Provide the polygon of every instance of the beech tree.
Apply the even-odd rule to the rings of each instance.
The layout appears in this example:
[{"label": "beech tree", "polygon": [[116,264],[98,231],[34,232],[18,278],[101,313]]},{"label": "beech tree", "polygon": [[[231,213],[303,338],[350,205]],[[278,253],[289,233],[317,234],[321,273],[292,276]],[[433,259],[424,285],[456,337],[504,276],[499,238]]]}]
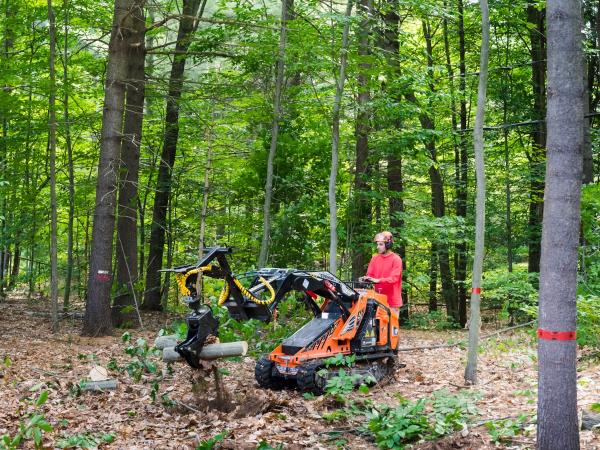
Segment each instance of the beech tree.
[{"label": "beech tree", "polygon": [[548,35],[548,55],[547,156],[540,268],[538,351],[538,448],[545,450],[571,450],[579,448],[577,404],[576,341],[576,313],[578,253],[580,230],[580,207],[583,155],[584,107],[583,64],[581,24],[581,3],[576,0],[548,0],[546,9]]}]

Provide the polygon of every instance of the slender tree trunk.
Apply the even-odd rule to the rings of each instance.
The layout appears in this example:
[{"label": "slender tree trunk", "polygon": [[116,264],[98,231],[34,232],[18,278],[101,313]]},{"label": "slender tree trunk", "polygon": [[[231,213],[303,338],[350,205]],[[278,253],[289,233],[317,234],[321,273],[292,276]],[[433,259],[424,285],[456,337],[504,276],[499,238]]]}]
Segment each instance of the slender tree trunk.
[{"label": "slender tree trunk", "polygon": [[475,252],[473,265],[469,333],[469,344],[467,362],[465,373],[465,382],[474,385],[477,381],[477,359],[480,325],[481,280],[483,268],[485,226],[485,204],[486,186],[484,156],[484,140],[483,131],[485,116],[486,93],[487,87],[489,52],[489,17],[487,0],[480,0],[480,5],[482,20],[482,35],[477,106],[474,130],[474,148],[476,171],[476,193],[475,244]]},{"label": "slender tree trunk", "polygon": [[196,16],[201,17],[207,0],[203,0],[202,7],[199,13],[201,0],[184,0],[182,17],[180,18],[177,41],[175,48],[175,55],[170,74],[166,109],[164,142],[159,166],[153,210],[146,278],[146,288],[144,298],[143,308],[149,310],[161,310],[161,279],[159,270],[162,268],[165,239],[166,220],[171,190],[171,181],[179,134],[179,104],[182,93],[184,72],[189,47],[192,35],[197,25]]},{"label": "slender tree trunk", "polygon": [[132,325],[139,316],[136,285],[138,281],[137,240],[137,209],[140,151],[142,136],[145,90],[145,21],[143,4],[135,4],[132,11],[133,30],[129,42],[129,62],[123,136],[121,151],[116,250],[116,280],[118,293],[114,301],[113,314],[114,325],[119,326],[125,321]]},{"label": "slender tree trunk", "polygon": [[371,53],[370,44],[372,6],[372,0],[360,0],[358,11],[362,18],[358,35],[358,52],[359,58],[357,108],[355,129],[356,141],[356,154],[354,188],[355,204],[351,222],[354,224],[352,234],[353,238],[352,253],[352,276],[354,280],[365,274],[370,252],[366,249],[364,243],[370,241],[370,227],[372,216],[372,203],[368,194],[370,187],[370,178],[372,170],[369,160],[369,135],[371,128],[371,108],[369,104],[371,99],[370,76],[369,72],[371,68],[368,58]]},{"label": "slender tree trunk", "polygon": [[273,187],[273,180],[274,160],[277,148],[277,142],[279,130],[279,123],[281,119],[281,99],[284,82],[285,57],[287,33],[288,0],[282,0],[281,22],[281,26],[278,57],[277,62],[275,86],[275,93],[273,101],[273,118],[271,130],[271,141],[267,164],[267,170],[265,188],[265,196],[263,208],[263,234],[258,261],[258,267],[263,268],[267,261],[270,237],[271,221],[271,217],[270,213]]},{"label": "slender tree trunk", "polygon": [[19,276],[20,270],[20,266],[21,250],[20,243],[18,240],[15,244],[13,257],[12,270],[10,278],[9,289],[14,287]]},{"label": "slender tree trunk", "polygon": [[131,15],[134,0],[115,0],[115,6],[106,75],[105,95],[101,137],[100,162],[99,160],[89,269],[86,309],[84,319],[82,334],[91,336],[108,335],[112,333],[110,298],[112,275],[113,242],[115,223],[116,194],[118,181],[119,158],[121,145],[125,92],[125,83],[128,65],[128,37],[132,29]]},{"label": "slender tree trunk", "polygon": [[[577,379],[576,366],[577,344],[575,339],[578,248],[580,225],[580,204],[582,172],[582,164],[584,92],[582,79],[581,5],[579,1],[571,0],[564,1],[548,0],[546,13],[548,29],[548,99],[547,122],[548,135],[544,217],[543,221],[539,308],[538,353],[538,448],[545,450],[570,450],[579,449],[577,402]],[[567,332],[559,339],[553,339],[552,332]]]},{"label": "slender tree trunk", "polygon": [[543,203],[546,136],[546,126],[543,121],[546,113],[546,47],[544,9],[538,9],[538,3],[533,1],[528,3],[527,10],[527,21],[534,25],[529,31],[530,35],[532,68],[532,82],[534,102],[533,119],[543,120],[532,133],[532,147],[528,155],[530,175],[530,191],[528,228],[529,232],[528,243],[529,250],[528,271],[540,273],[541,228],[543,216]]},{"label": "slender tree trunk", "polygon": [[335,275],[337,272],[337,248],[338,244],[337,223],[337,210],[336,193],[338,166],[340,130],[339,129],[340,119],[341,101],[344,88],[348,51],[350,23],[350,19],[353,6],[353,0],[348,0],[345,13],[345,20],[342,37],[340,64],[332,115],[332,155],[328,194],[330,218],[330,239],[329,262],[329,271]]},{"label": "slender tree trunk", "polygon": [[[467,218],[468,188],[468,165],[467,138],[467,124],[468,120],[467,107],[466,78],[466,55],[464,21],[464,9],[463,0],[458,0],[457,4],[458,14],[459,58],[459,67],[460,125],[460,141],[458,151],[455,155],[455,166],[457,166],[457,172],[455,176],[457,188],[456,197],[456,215],[462,218],[465,223]],[[456,264],[455,268],[459,309],[459,322],[461,327],[465,325],[467,316],[466,297],[467,250],[466,233],[464,227],[461,235],[463,239],[456,246]]]},{"label": "slender tree trunk", "polygon": [[[206,156],[206,161],[204,177],[204,183],[203,198],[201,212],[201,221],[198,252],[199,259],[203,258],[203,251],[205,247],[206,221],[208,210],[208,203],[210,183],[210,174],[212,163],[212,147],[213,141],[212,130],[208,139],[208,146]],[[201,277],[196,277],[200,280],[201,280]]]},{"label": "slender tree trunk", "polygon": [[50,161],[50,207],[51,213],[50,256],[51,270],[50,291],[52,310],[52,329],[55,334],[58,330],[59,326],[58,309],[58,279],[57,256],[57,211],[56,188],[56,117],[55,104],[56,94],[55,71],[56,41],[56,36],[55,19],[52,0],[48,0],[47,4],[48,10],[49,32],[50,47],[49,50],[49,69],[50,87],[48,117]]},{"label": "slender tree trunk", "polygon": [[68,60],[69,56],[68,47],[69,15],[69,0],[64,0],[63,4],[64,24],[63,75],[63,112],[65,132],[65,144],[67,152],[68,192],[69,206],[68,213],[67,236],[67,262],[63,302],[63,310],[68,310],[70,302],[71,283],[74,263],[73,258],[73,236],[74,232],[73,227],[74,223],[75,195],[74,172],[72,146],[71,131],[69,117],[69,90],[68,67]]},{"label": "slender tree trunk", "polygon": [[430,254],[429,275],[430,279],[429,284],[429,312],[437,311],[437,270],[438,262],[437,257],[438,253],[437,244],[432,242],[431,247]]}]

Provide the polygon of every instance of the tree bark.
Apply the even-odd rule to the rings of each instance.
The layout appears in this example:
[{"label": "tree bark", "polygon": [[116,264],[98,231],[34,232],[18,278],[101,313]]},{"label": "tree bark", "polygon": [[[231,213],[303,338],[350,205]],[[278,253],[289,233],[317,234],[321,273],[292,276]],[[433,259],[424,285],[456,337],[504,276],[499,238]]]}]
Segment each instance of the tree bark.
[{"label": "tree bark", "polygon": [[65,311],[69,308],[72,276],[73,270],[73,236],[75,198],[74,172],[72,146],[71,131],[69,117],[69,92],[68,69],[68,55],[69,7],[69,0],[63,0],[64,20],[63,77],[63,113],[65,132],[65,144],[67,152],[68,194],[68,200],[69,204],[68,213],[67,236],[67,262],[63,300],[63,310]]},{"label": "tree bark", "polygon": [[483,131],[485,116],[485,111],[488,71],[489,49],[489,16],[487,0],[480,0],[482,35],[477,105],[474,132],[474,148],[476,171],[476,202],[475,207],[476,211],[475,226],[475,250],[473,266],[469,331],[469,341],[467,363],[465,370],[465,384],[477,384],[477,360],[480,325],[481,280],[483,269],[485,226],[485,205],[486,185],[484,155],[484,140]]},{"label": "tree bark", "polygon": [[544,170],[546,139],[546,125],[543,121],[546,113],[546,47],[544,9],[539,10],[535,1],[527,3],[527,21],[535,26],[529,30],[531,47],[530,55],[532,62],[532,81],[534,104],[533,118],[541,121],[537,127],[532,132],[532,146],[528,156],[530,176],[529,210],[528,229],[528,249],[529,253],[528,264],[528,272],[540,272],[541,229],[543,214]]},{"label": "tree bark", "polygon": [[57,210],[56,187],[56,110],[55,106],[56,98],[55,66],[56,46],[56,34],[55,19],[52,0],[48,0],[47,4],[48,10],[49,34],[49,74],[50,84],[48,116],[49,138],[50,168],[50,209],[51,221],[50,244],[50,258],[51,268],[50,291],[52,310],[52,330],[55,334],[59,328],[58,305],[58,278],[57,255]]},{"label": "tree bark", "polygon": [[[548,95],[547,128],[548,132],[545,197],[540,268],[539,329],[550,331],[576,331],[577,266],[580,223],[580,195],[581,197],[584,93],[582,79],[581,5],[579,1],[571,0],[564,1],[548,0],[546,14],[548,30]],[[538,448],[546,450],[568,450],[579,449],[577,402],[577,381],[576,364],[577,344],[575,340],[551,340],[541,336],[538,342],[538,426],[537,430]]]},{"label": "tree bark", "polygon": [[369,181],[372,170],[369,160],[369,135],[371,128],[371,108],[369,104],[371,100],[370,77],[369,73],[371,66],[367,59],[371,52],[369,38],[371,31],[372,0],[360,0],[358,11],[362,18],[358,35],[358,46],[359,64],[357,81],[358,81],[357,109],[355,129],[356,143],[355,151],[356,155],[355,168],[354,189],[355,203],[351,220],[354,225],[352,233],[353,238],[352,253],[352,279],[357,279],[366,272],[369,252],[365,248],[365,240],[370,241],[371,210],[372,206],[368,192],[370,188]]},{"label": "tree bark", "polygon": [[285,57],[287,33],[288,7],[288,0],[282,0],[281,21],[279,48],[276,69],[275,92],[273,103],[273,117],[271,131],[271,141],[267,164],[267,170],[265,186],[265,196],[263,208],[263,234],[258,261],[258,267],[263,268],[267,261],[270,237],[271,219],[270,213],[273,187],[273,179],[274,161],[277,148],[277,144],[279,129],[279,123],[281,119],[281,99],[284,82]]},{"label": "tree bark", "polygon": [[139,317],[136,285],[138,281],[137,240],[137,209],[140,151],[142,136],[145,90],[145,20],[143,4],[135,4],[131,12],[133,29],[128,43],[129,61],[123,136],[121,152],[116,247],[116,272],[117,294],[113,306],[113,324],[119,327],[125,320],[132,326]]},{"label": "tree bark", "polygon": [[201,18],[206,0],[203,0],[202,7],[198,15],[201,0],[184,0],[183,7],[183,14],[180,19],[175,54],[170,74],[166,110],[164,139],[157,180],[153,211],[146,278],[146,284],[143,308],[149,310],[161,310],[161,279],[159,270],[162,268],[165,239],[166,220],[171,188],[171,182],[177,147],[179,132],[179,105],[182,92],[185,66],[192,35],[197,25],[196,15]]},{"label": "tree bark", "polygon": [[329,271],[335,275],[337,272],[337,248],[338,244],[337,223],[337,208],[336,193],[338,166],[340,130],[339,129],[340,119],[341,101],[344,88],[346,67],[347,63],[350,25],[350,20],[353,4],[353,0],[348,0],[345,13],[345,20],[342,37],[339,74],[337,79],[335,96],[332,115],[332,157],[328,193],[330,220],[330,238],[329,261]]},{"label": "tree bark", "polygon": [[[391,231],[397,236],[402,233],[404,222],[402,215],[405,210],[403,195],[404,189],[402,162],[403,147],[398,145],[388,151],[387,160],[387,187],[389,192],[388,205],[389,219]],[[400,77],[399,37],[400,18],[397,11],[398,5],[397,0],[390,0],[387,5],[388,9],[383,16],[384,28],[382,34],[382,48],[386,53],[389,66],[394,77]],[[403,306],[400,311],[401,318],[407,321],[409,317],[408,296],[406,277],[406,247],[403,240],[396,239],[395,245],[403,263],[402,280],[402,302]],[[394,126],[397,130],[401,130],[403,126],[400,117],[394,121]],[[401,95],[395,94],[395,101],[401,102]]]},{"label": "tree bark", "polygon": [[[468,117],[466,91],[466,55],[464,21],[464,7],[463,0],[458,0],[457,6],[458,14],[459,56],[459,67],[460,125],[460,140],[458,149],[455,149],[455,162],[456,172],[455,176],[456,190],[456,215],[462,218],[465,224],[467,217],[468,189],[468,157],[466,136]],[[466,234],[463,230],[460,236],[464,239],[455,246],[456,258],[456,264],[455,268],[459,309],[459,322],[461,327],[465,325],[467,316],[466,305],[466,289],[467,249]]]},{"label": "tree bark", "polygon": [[115,5],[106,74],[105,94],[101,138],[100,158],[96,188],[96,198],[92,234],[86,306],[82,334],[91,336],[108,335],[112,333],[110,295],[112,275],[113,237],[115,225],[115,213],[119,160],[125,92],[125,80],[127,76],[128,58],[128,37],[132,29],[131,18],[131,9],[134,5],[134,0],[115,0]]}]

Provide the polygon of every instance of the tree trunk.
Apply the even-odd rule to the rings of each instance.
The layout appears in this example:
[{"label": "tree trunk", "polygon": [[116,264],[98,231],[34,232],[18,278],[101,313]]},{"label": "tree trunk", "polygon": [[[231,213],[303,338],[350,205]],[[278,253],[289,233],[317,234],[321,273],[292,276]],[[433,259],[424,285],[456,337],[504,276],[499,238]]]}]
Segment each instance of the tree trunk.
[{"label": "tree trunk", "polygon": [[362,18],[358,35],[358,49],[359,61],[357,107],[355,130],[356,140],[356,154],[354,188],[355,204],[353,210],[351,222],[354,223],[352,233],[353,238],[352,253],[352,278],[357,279],[366,272],[369,253],[365,247],[365,243],[371,240],[370,232],[371,214],[371,202],[368,193],[370,189],[369,180],[372,171],[369,161],[369,135],[371,127],[371,109],[369,105],[371,98],[369,72],[372,65],[367,61],[371,52],[369,38],[371,31],[372,0],[360,0],[358,11]]},{"label": "tree trunk", "polygon": [[[459,323],[458,307],[456,291],[452,278],[448,244],[434,238],[432,245],[438,251],[437,258],[440,268],[440,274],[442,289],[442,293],[446,306],[448,317]],[[445,216],[445,202],[443,180],[439,168],[435,137],[429,136],[424,143],[428,155],[431,160],[431,164],[428,171],[431,189],[431,204],[433,217],[440,218]],[[426,43],[428,80],[429,93],[434,94],[433,75],[432,39],[430,26],[427,21],[422,21],[422,27]],[[419,120],[423,129],[434,131],[435,127],[434,121],[426,109],[419,112]],[[414,92],[410,91],[405,94],[407,100],[416,105],[419,104]],[[428,107],[433,108],[431,102]]]},{"label": "tree trunk", "polygon": [[143,4],[136,4],[132,11],[133,30],[128,43],[129,61],[123,136],[121,151],[116,250],[116,268],[117,295],[114,301],[113,312],[113,322],[116,327],[127,321],[131,326],[139,316],[136,312],[138,307],[136,286],[138,279],[137,242],[137,209],[140,151],[142,136],[145,90],[145,21]]},{"label": "tree trunk", "polygon": [[348,0],[345,15],[345,20],[342,37],[339,75],[336,85],[336,90],[332,115],[332,155],[328,194],[330,218],[330,239],[329,262],[329,271],[335,275],[337,272],[337,246],[338,242],[337,227],[337,210],[336,193],[338,166],[340,130],[339,132],[341,102],[345,80],[345,74],[348,52],[350,20],[353,4],[353,0]]},{"label": "tree trunk", "polygon": [[56,94],[55,71],[56,39],[56,32],[54,11],[52,4],[52,0],[48,0],[47,4],[48,10],[49,34],[49,74],[50,84],[48,117],[49,137],[50,169],[50,207],[51,217],[50,248],[51,277],[50,282],[50,293],[52,309],[52,330],[55,334],[59,328],[58,305],[58,279],[57,256],[57,210],[56,187],[56,115],[55,106]]},{"label": "tree trunk", "polygon": [[132,29],[131,18],[131,9],[134,5],[134,0],[115,0],[115,5],[106,75],[104,106],[101,137],[100,157],[96,190],[96,196],[92,234],[86,306],[82,334],[90,336],[108,335],[112,333],[110,297],[112,275],[113,237],[115,225],[115,211],[118,174],[125,92],[125,80],[127,76],[128,60],[128,37]]},{"label": "tree trunk", "polygon": [[469,333],[469,341],[467,363],[465,370],[465,383],[474,385],[477,381],[477,360],[480,324],[481,281],[483,269],[485,226],[485,204],[486,186],[484,156],[484,141],[483,130],[484,126],[489,54],[489,17],[487,0],[480,0],[480,6],[482,19],[482,35],[477,105],[474,132],[474,148],[476,171],[476,185],[475,252],[473,265]]},{"label": "tree trunk", "polygon": [[[464,22],[464,9],[463,0],[458,0],[458,24],[459,46],[459,70],[460,74],[459,81],[460,111],[460,139],[459,148],[455,150],[455,164],[457,171],[455,176],[456,190],[456,215],[462,218],[465,224],[467,217],[468,187],[468,157],[466,136],[468,116],[467,111],[466,84],[466,56]],[[466,307],[466,289],[467,253],[466,232],[461,232],[462,241],[455,246],[456,258],[456,264],[455,268],[459,309],[459,322],[461,327],[465,325],[467,316]]]},{"label": "tree trunk", "polygon": [[[538,448],[546,450],[568,450],[579,449],[577,398],[577,381],[576,364],[577,344],[575,340],[578,250],[580,223],[580,203],[582,171],[583,122],[584,96],[582,69],[581,3],[574,0],[563,1],[549,0],[547,4],[548,46],[548,97],[547,128],[548,132],[545,201],[542,235],[542,248],[540,269],[538,367],[538,426],[537,430]],[[561,339],[552,340],[551,332],[566,332]]]},{"label": "tree trunk", "polygon": [[71,131],[69,119],[69,94],[68,63],[69,55],[68,51],[69,11],[69,0],[63,0],[64,25],[63,56],[63,115],[65,131],[65,144],[67,152],[68,194],[69,207],[68,212],[67,235],[67,262],[63,300],[63,310],[65,311],[69,309],[72,276],[74,263],[73,258],[74,197],[75,195],[73,158],[72,147]]},{"label": "tree trunk", "polygon": [[534,102],[533,118],[541,121],[537,127],[532,132],[532,147],[528,156],[530,175],[530,191],[528,229],[529,233],[528,240],[529,257],[528,262],[528,272],[540,273],[540,256],[541,228],[543,216],[544,168],[546,140],[546,126],[543,121],[546,113],[546,95],[545,91],[546,65],[546,49],[545,26],[544,20],[545,10],[538,10],[538,2],[529,2],[527,8],[527,21],[534,25],[529,31],[530,35],[532,68],[532,82]]},{"label": "tree trunk", "polygon": [[[405,210],[403,195],[404,191],[403,186],[402,156],[403,148],[399,144],[396,148],[392,148],[388,151],[387,160],[387,187],[389,192],[388,205],[390,228],[393,233],[402,234],[404,223],[402,216]],[[384,29],[382,36],[382,49],[386,52],[388,63],[394,76],[400,76],[399,43],[399,36],[400,18],[397,11],[398,5],[397,0],[388,1],[389,10],[383,15]],[[406,277],[406,247],[403,240],[396,240],[395,245],[402,260],[403,267],[402,276],[402,302],[403,306],[400,312],[401,318],[405,320],[409,319],[408,296]],[[394,125],[397,130],[401,130],[403,126],[401,119],[396,119]],[[397,94],[396,101],[401,102],[401,96]]]},{"label": "tree trunk", "polygon": [[286,48],[287,28],[288,0],[282,0],[281,21],[279,48],[276,70],[275,91],[273,102],[273,117],[271,131],[271,141],[267,164],[267,170],[265,186],[265,196],[263,208],[263,234],[258,261],[258,267],[263,268],[267,261],[270,237],[271,219],[270,212],[273,187],[273,172],[274,160],[277,148],[277,142],[279,130],[279,123],[281,119],[281,97],[284,83],[285,55]]},{"label": "tree trunk", "polygon": [[438,263],[437,259],[438,251],[436,243],[432,243],[430,253],[429,278],[430,278],[429,285],[429,303],[428,307],[430,312],[437,311],[437,269]]},{"label": "tree trunk", "polygon": [[9,289],[14,287],[19,276],[20,270],[21,249],[19,240],[15,244],[13,258],[12,269],[10,278]]},{"label": "tree trunk", "polygon": [[153,211],[146,278],[146,284],[143,308],[149,310],[161,310],[161,279],[159,270],[162,268],[165,237],[166,218],[171,190],[171,181],[176,152],[179,133],[179,104],[182,93],[183,83],[187,54],[193,33],[197,25],[196,15],[202,16],[206,0],[203,0],[202,7],[198,15],[201,0],[184,0],[183,7],[183,14],[180,19],[174,60],[171,69],[166,106],[165,129],[164,139],[157,180]]}]

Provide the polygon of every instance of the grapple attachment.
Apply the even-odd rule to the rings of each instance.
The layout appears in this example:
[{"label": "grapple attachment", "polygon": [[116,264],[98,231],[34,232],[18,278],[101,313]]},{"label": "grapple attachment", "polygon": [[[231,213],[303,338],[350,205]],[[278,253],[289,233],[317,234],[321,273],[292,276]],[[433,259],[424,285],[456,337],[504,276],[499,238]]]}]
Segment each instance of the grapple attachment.
[{"label": "grapple attachment", "polygon": [[186,317],[186,321],[188,329],[186,339],[174,348],[187,362],[192,368],[200,368],[199,355],[209,335],[218,336],[218,327],[219,323],[218,319],[214,317],[212,310],[206,305],[199,305],[195,310]]}]

